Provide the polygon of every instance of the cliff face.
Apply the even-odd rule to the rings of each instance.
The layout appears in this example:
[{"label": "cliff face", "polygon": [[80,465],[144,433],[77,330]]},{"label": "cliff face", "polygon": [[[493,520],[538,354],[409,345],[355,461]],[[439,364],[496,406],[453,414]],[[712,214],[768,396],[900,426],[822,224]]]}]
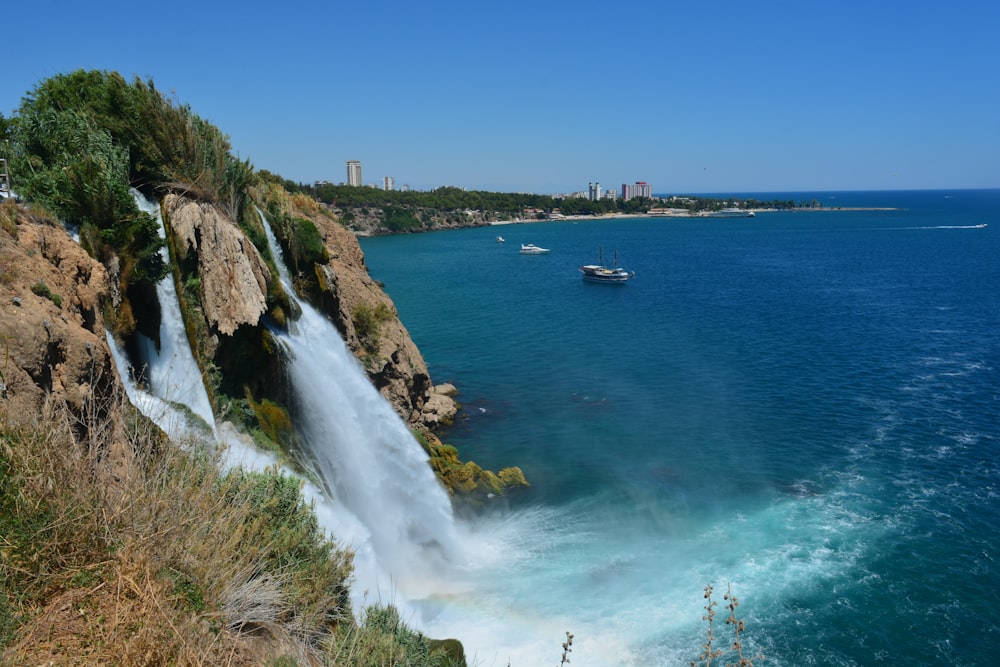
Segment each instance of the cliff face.
[{"label": "cliff face", "polygon": [[0,394],[9,411],[36,415],[48,395],[66,402],[72,413],[81,415],[91,395],[103,396],[114,381],[113,365],[105,339],[101,304],[112,299],[108,275],[104,267],[85,252],[58,223],[6,202],[0,205],[0,339],[3,357],[0,364]]},{"label": "cliff face", "polygon": [[[3,348],[0,363],[0,391],[9,405],[35,412],[47,393],[66,401],[74,411],[82,410],[95,382],[112,383],[114,372],[104,335],[105,327],[102,304],[119,307],[118,292],[101,263],[90,257],[59,223],[4,202],[0,235],[0,344]],[[424,359],[401,322],[390,299],[367,274],[363,254],[354,236],[328,217],[309,215],[323,235],[330,261],[316,270],[323,286],[323,308],[362,361],[374,383],[404,419],[415,426],[433,427],[453,418],[458,407],[447,395],[434,391]],[[163,205],[175,243],[197,267],[202,310],[212,340],[203,342],[210,355],[238,330],[257,330],[267,309],[268,282],[276,280],[260,254],[238,226],[212,206],[168,194]],[[360,308],[379,308],[392,315],[378,323],[376,352],[369,352],[356,327],[354,313]]]},{"label": "cliff face", "polygon": [[356,234],[362,236],[375,236],[400,233],[412,233],[485,226],[495,221],[503,219],[499,214],[487,211],[446,211],[431,209],[415,209],[412,213],[415,226],[403,230],[390,228],[386,221],[384,211],[376,205],[371,207],[359,207],[331,208],[341,219],[347,221],[347,226]]},{"label": "cliff face", "polygon": [[230,336],[242,325],[256,326],[266,309],[267,284],[272,278],[270,271],[257,250],[236,224],[211,205],[195,202],[170,193],[164,198],[163,208],[182,255],[192,253],[197,256],[197,267],[201,289],[201,298],[205,316],[214,331]]},{"label": "cliff face", "polygon": [[[78,435],[86,436],[87,425],[101,422],[105,412],[115,409],[114,396],[121,388],[106,340],[106,318],[113,318],[118,331],[151,326],[140,320],[156,309],[143,301],[156,300],[148,290],[126,297],[104,265],[91,257],[58,223],[6,201],[0,205],[0,390],[3,408],[13,413],[39,415],[46,400],[64,401],[75,418]],[[182,282],[178,285],[192,342],[206,376],[221,382],[229,401],[246,400],[236,411],[251,410],[264,433],[282,445],[292,426],[282,411],[284,367],[262,318],[275,311],[277,277],[241,229],[214,207],[170,195],[164,201],[166,225]],[[321,309],[330,317],[377,387],[402,418],[425,435],[422,441],[441,480],[465,503],[475,505],[510,488],[527,485],[519,469],[507,469],[495,474],[459,460],[456,451],[431,435],[434,428],[453,420],[458,410],[452,385],[433,386],[423,357],[400,320],[391,300],[367,273],[363,254],[355,236],[323,212],[296,210],[296,214],[312,221],[322,238],[327,262],[315,267]],[[129,456],[113,443],[111,454],[126,466]],[[103,258],[112,272],[125,261],[113,256]]]}]

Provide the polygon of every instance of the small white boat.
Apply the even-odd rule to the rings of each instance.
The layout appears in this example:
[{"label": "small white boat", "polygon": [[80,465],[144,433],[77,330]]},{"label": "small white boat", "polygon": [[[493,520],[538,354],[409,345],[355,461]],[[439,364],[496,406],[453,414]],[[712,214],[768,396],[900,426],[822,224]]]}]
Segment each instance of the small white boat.
[{"label": "small white boat", "polygon": [[496,242],[499,243],[504,243],[505,241],[505,239],[501,236],[497,236],[496,238]]},{"label": "small white boat", "polygon": [[520,254],[546,254],[550,252],[550,249],[542,248],[537,246],[533,244],[521,244]]}]

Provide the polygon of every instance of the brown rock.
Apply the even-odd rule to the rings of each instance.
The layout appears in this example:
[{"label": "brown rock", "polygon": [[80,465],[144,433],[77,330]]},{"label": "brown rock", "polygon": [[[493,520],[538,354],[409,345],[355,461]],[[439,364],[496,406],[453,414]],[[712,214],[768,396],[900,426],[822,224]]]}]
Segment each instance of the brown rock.
[{"label": "brown rock", "polygon": [[14,412],[38,413],[47,397],[66,402],[73,413],[80,415],[88,398],[95,392],[103,395],[115,378],[105,338],[101,304],[110,297],[108,276],[103,266],[88,255],[59,224],[6,202],[5,213],[12,212],[17,225],[4,225],[0,232],[0,399]]},{"label": "brown rock", "polygon": [[242,324],[256,325],[266,309],[267,282],[271,279],[271,273],[255,247],[234,222],[225,216],[215,206],[196,202],[171,194],[164,199],[164,210],[171,232],[177,237],[185,252],[196,252],[198,256],[198,269],[201,282],[201,298],[206,318],[217,332],[231,336]]}]

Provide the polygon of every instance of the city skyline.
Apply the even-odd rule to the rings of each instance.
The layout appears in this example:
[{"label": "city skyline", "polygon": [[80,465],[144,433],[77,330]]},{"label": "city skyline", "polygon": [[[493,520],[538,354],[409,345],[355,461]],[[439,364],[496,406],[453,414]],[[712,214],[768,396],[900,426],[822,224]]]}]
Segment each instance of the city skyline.
[{"label": "city skyline", "polygon": [[[426,7],[390,1],[378,7],[306,3],[296,12],[274,12],[269,5],[250,1],[239,10],[178,0],[171,10],[195,18],[184,23],[185,47],[177,43],[177,27],[155,7],[110,0],[96,7],[57,0],[42,0],[5,7],[9,58],[0,95],[0,113],[9,116],[32,89],[46,78],[78,69],[100,69],[146,80],[229,135],[236,156],[299,183],[338,178],[346,160],[362,156],[366,171],[423,190],[449,184],[478,190],[549,193],[578,191],[595,178],[608,184],[643,179],[666,191],[727,192],[998,187],[1000,180],[1000,91],[993,83],[1000,45],[993,35],[1000,13],[997,4],[963,0],[947,4],[893,0],[864,5],[715,2],[674,5],[637,0],[629,11],[643,21],[593,21],[594,12],[564,1],[469,6],[448,0]],[[338,67],[344,53],[351,53],[362,66]],[[259,45],[253,51],[232,48],[232,39]],[[44,48],[39,48],[39,32],[21,27],[44,26]]]},{"label": "city skyline", "polygon": [[[558,194],[566,196],[585,197],[592,200],[621,198],[627,200],[638,197],[653,197],[652,186],[645,181],[635,181],[635,183],[622,183],[620,190],[603,190],[599,182],[588,182],[588,191],[578,190],[561,193],[534,193],[537,194]],[[346,167],[347,179],[339,184],[351,187],[366,187],[379,188],[389,192],[395,190],[395,178],[391,176],[383,176],[380,183],[363,183],[363,163],[359,160],[346,160]],[[315,185],[328,184],[332,182],[324,179],[314,181]],[[427,189],[431,190],[448,186],[441,185]],[[403,185],[404,190],[410,190],[409,185]],[[469,190],[462,186],[451,186]]]}]

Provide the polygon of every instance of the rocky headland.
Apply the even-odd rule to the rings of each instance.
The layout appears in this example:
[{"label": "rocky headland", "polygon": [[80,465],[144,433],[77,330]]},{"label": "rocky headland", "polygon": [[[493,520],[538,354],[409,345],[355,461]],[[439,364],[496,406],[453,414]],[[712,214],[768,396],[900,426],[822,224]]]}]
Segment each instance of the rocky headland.
[{"label": "rocky headland", "polygon": [[[127,341],[134,331],[156,332],[158,305],[150,292],[121,289],[119,268],[123,258],[110,257],[103,263],[91,257],[59,222],[12,201],[5,201],[0,232],[0,339],[5,347],[0,389],[8,406],[21,411],[37,411],[45,400],[65,401],[74,412],[82,413],[93,394],[108,394],[117,381],[104,333],[109,331]],[[220,418],[231,418],[226,404],[244,395],[251,406],[262,406],[265,399],[287,406],[280,363],[268,347],[265,317],[285,321],[288,301],[276,293],[278,282],[271,257],[265,258],[243,229],[216,206],[174,193],[163,196],[162,211],[173,256],[192,347],[203,370]],[[357,356],[376,388],[420,437],[444,483],[462,499],[478,502],[487,495],[525,484],[520,472],[512,469],[500,477],[459,460],[456,452],[442,444],[435,432],[452,422],[460,410],[454,385],[433,385],[424,359],[400,319],[393,302],[368,274],[357,238],[326,211],[304,198],[293,198],[272,190],[264,195],[291,220],[313,225],[322,240],[324,262],[315,264],[300,281]],[[258,409],[256,417],[277,440],[281,434],[267,427],[268,411]]]}]

